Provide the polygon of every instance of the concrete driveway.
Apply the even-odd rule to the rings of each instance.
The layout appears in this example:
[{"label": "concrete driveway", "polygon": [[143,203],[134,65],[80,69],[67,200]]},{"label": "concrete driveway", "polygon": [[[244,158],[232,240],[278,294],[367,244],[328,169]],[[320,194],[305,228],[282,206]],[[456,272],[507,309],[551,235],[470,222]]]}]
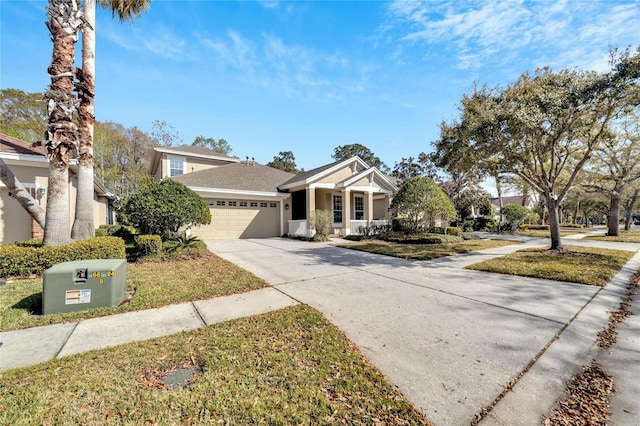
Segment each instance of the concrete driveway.
[{"label": "concrete driveway", "polygon": [[[535,240],[523,244],[427,262],[413,262],[314,243],[276,238],[260,239],[207,241],[208,248],[218,255],[256,274],[287,295],[320,311],[358,346],[365,356],[436,425],[468,425],[479,411],[500,399],[481,424],[510,425],[540,425],[541,414],[548,414],[555,401],[562,396],[565,381],[593,358],[595,334],[606,325],[607,310],[616,308],[621,290],[640,263],[637,255],[632,266],[619,273],[617,286],[602,288],[463,270],[462,266],[529,246],[544,245],[545,241]],[[502,392],[516,382],[515,386],[502,397]]]}]

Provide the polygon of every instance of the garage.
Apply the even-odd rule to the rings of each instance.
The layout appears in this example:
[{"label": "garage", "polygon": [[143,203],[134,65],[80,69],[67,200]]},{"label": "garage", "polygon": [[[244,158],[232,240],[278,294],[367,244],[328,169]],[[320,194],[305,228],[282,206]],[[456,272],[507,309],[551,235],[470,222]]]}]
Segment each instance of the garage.
[{"label": "garage", "polygon": [[240,200],[216,199],[214,200],[206,200],[210,207],[212,222],[208,225],[195,226],[191,228],[191,234],[204,240],[209,239],[273,237],[281,235],[280,226],[280,201]]}]

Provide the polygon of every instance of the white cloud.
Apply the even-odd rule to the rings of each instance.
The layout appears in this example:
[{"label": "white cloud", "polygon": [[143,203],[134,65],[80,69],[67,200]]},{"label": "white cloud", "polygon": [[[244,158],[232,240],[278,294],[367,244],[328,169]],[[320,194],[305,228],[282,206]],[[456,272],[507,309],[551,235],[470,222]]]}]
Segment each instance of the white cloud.
[{"label": "white cloud", "polygon": [[280,38],[270,34],[263,34],[261,39],[254,41],[246,39],[237,31],[229,31],[225,38],[214,40],[201,38],[202,44],[210,49],[215,56],[215,62],[220,63],[237,71],[235,77],[247,82],[280,91],[291,97],[300,97],[308,99],[341,99],[347,94],[363,91],[368,82],[369,67],[355,65],[346,55],[338,50],[324,52],[304,46],[289,44]]},{"label": "white cloud", "polygon": [[189,54],[185,51],[186,43],[184,38],[177,36],[171,31],[161,28],[157,28],[151,31],[134,28],[131,32],[124,33],[110,23],[101,28],[100,36],[105,36],[108,40],[122,48],[131,52],[146,53],[165,58],[178,61],[189,59]]},{"label": "white cloud", "polygon": [[[640,25],[640,2],[617,3],[580,1],[533,2],[521,0],[503,1],[493,0],[489,1],[479,0],[467,2],[411,1],[397,0],[388,6],[388,20],[379,28],[383,38],[399,45],[393,51],[407,53],[417,48],[432,52],[442,48],[453,55],[457,62],[457,67],[462,69],[481,68],[489,64],[508,65],[511,61],[521,60],[523,70],[535,65],[548,65],[556,67],[572,67],[593,68],[601,66],[603,53],[611,46],[625,47],[629,44],[637,44]],[[541,59],[549,62],[540,64]]]}]

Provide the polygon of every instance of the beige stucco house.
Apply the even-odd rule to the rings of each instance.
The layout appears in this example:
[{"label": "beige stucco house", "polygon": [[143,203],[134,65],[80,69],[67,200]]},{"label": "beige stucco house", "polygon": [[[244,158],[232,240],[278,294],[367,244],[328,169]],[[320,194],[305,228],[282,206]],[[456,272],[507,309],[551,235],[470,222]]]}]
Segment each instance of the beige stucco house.
[{"label": "beige stucco house", "polygon": [[[45,149],[41,147],[33,147],[28,142],[0,133],[0,156],[9,167],[16,177],[38,202],[42,208],[46,210],[46,199],[49,165]],[[39,226],[15,199],[11,195],[7,187],[0,181],[0,245],[42,236],[42,230]],[[114,214],[110,202],[114,197],[96,180],[94,184],[94,222],[96,226],[114,223]],[[71,221],[74,216],[77,184],[76,179],[77,166],[73,163],[70,167],[70,199]]]},{"label": "beige stucco house", "polygon": [[387,223],[390,200],[397,188],[389,178],[357,157],[329,164],[303,173],[293,174],[259,164],[251,160],[241,160],[200,148],[185,146],[177,147],[156,148],[151,173],[159,179],[171,177],[183,183],[202,196],[211,209],[212,221],[210,225],[194,226],[190,229],[191,233],[204,239],[242,238],[278,236],[285,234],[309,236],[315,231],[308,227],[308,213],[316,209],[331,211],[334,217],[333,234],[346,235],[359,232],[363,227]]}]

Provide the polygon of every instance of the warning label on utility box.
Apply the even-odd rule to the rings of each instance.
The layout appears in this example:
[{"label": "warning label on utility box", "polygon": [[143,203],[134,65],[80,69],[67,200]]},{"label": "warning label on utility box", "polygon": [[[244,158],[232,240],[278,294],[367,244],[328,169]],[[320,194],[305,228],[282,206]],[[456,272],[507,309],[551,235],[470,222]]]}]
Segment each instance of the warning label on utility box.
[{"label": "warning label on utility box", "polygon": [[66,290],[65,295],[65,305],[74,304],[82,304],[91,302],[91,289],[75,289],[73,290]]}]

